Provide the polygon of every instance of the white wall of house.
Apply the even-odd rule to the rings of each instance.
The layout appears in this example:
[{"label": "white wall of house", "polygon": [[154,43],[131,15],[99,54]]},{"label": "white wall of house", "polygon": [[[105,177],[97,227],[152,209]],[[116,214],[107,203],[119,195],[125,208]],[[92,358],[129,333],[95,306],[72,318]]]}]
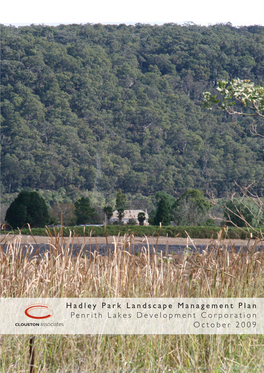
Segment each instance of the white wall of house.
[{"label": "white wall of house", "polygon": [[[126,225],[128,223],[129,219],[135,219],[139,225],[139,222],[137,218],[139,213],[141,212],[145,213],[146,219],[145,217],[144,225],[149,225],[148,220],[148,213],[143,210],[124,210],[124,216],[122,219],[122,223],[123,221]],[[118,217],[118,213],[116,209],[113,213],[113,215],[110,220],[111,224],[112,223],[119,220]]]}]

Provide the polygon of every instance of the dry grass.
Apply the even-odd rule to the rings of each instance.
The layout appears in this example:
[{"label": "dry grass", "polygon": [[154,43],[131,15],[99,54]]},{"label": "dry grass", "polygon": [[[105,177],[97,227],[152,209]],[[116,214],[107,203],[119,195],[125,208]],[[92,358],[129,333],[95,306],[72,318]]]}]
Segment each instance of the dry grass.
[{"label": "dry grass", "polygon": [[[203,253],[186,251],[183,255],[150,254],[150,247],[146,241],[139,255],[133,255],[133,236],[115,237],[115,250],[107,256],[101,256],[96,252],[88,256],[84,255],[83,246],[76,258],[71,255],[72,238],[50,237],[51,256],[47,254],[41,258],[30,256],[32,247],[28,245],[26,254],[22,256],[21,237],[17,236],[13,241],[9,241],[6,253],[0,252],[0,297],[173,297],[264,297],[264,251],[256,251],[256,241],[249,244],[247,250],[236,253],[234,248],[229,251],[218,242],[212,242]],[[36,372],[60,373],[81,372],[208,372],[262,372],[264,368],[264,338],[258,335],[186,335],[174,336],[170,335],[156,336],[82,336],[50,336],[36,336]],[[1,350],[1,372],[28,372],[28,336],[1,336],[0,342]]]}]

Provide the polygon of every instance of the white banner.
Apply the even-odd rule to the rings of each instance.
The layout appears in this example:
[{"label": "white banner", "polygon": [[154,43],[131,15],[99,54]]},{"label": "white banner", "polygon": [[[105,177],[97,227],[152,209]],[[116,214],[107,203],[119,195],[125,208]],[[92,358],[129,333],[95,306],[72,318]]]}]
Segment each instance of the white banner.
[{"label": "white banner", "polygon": [[264,334],[264,298],[0,298],[0,313],[1,317],[0,334],[124,334],[228,334]]}]

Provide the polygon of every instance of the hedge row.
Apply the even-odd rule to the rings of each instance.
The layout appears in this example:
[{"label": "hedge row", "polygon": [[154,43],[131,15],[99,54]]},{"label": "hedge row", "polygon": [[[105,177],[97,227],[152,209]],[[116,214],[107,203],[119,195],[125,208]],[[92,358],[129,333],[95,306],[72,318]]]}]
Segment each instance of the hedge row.
[{"label": "hedge row", "polygon": [[[138,237],[149,236],[158,236],[179,237],[186,238],[188,233],[191,238],[209,238],[216,239],[221,228],[217,227],[185,226],[187,227],[173,226],[166,226],[162,227],[154,226],[129,226],[125,225],[123,226],[111,225],[106,227],[107,235],[110,236],[114,236],[128,234],[133,234]],[[102,226],[72,227],[63,228],[63,236],[67,237],[70,235],[70,231],[77,236],[92,236],[94,237],[105,236],[105,228]],[[245,239],[249,238],[251,232],[255,238],[256,234],[252,231],[244,229],[240,229],[232,227],[228,227],[228,231],[224,233],[226,238],[235,239]],[[21,232],[23,235],[48,236],[47,228],[32,228],[31,231],[28,229],[22,229]],[[58,227],[54,228],[48,228],[50,234],[54,235],[60,233],[61,228]],[[18,231],[14,231],[14,233],[19,233]]]}]

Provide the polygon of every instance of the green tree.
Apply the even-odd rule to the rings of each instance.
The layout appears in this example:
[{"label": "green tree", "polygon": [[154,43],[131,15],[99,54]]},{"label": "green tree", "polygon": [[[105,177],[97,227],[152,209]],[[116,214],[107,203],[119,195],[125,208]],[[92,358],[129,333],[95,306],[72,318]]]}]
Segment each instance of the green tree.
[{"label": "green tree", "polygon": [[138,215],[138,220],[140,225],[143,226],[144,224],[144,223],[146,216],[144,212],[139,212]]},{"label": "green tree", "polygon": [[203,192],[199,190],[193,189],[187,189],[182,195],[175,203],[172,216],[174,220],[177,225],[193,225],[193,226],[204,223],[207,219],[207,214],[212,206],[206,199]]},{"label": "green tree", "polygon": [[90,203],[90,199],[87,197],[83,197],[76,201],[75,204],[75,213],[77,220],[76,222],[79,226],[79,224],[83,224],[92,223],[94,218],[95,218],[95,213],[96,213],[95,209],[91,207]]},{"label": "green tree", "polygon": [[123,216],[124,216],[124,211],[126,207],[126,195],[122,193],[122,190],[120,189],[119,188],[117,193],[116,200],[116,209],[118,213],[119,224],[121,224]]},{"label": "green tree", "polygon": [[160,202],[159,200],[157,211],[154,220],[154,225],[158,225],[161,223],[165,226],[170,224],[170,215],[168,205],[166,199],[163,197],[161,197]]},{"label": "green tree", "polygon": [[113,214],[113,210],[112,206],[105,206],[103,209],[104,212],[107,218],[107,224],[109,224],[109,220],[110,220]]},{"label": "green tree", "polygon": [[256,228],[261,222],[263,225],[262,217],[263,219],[263,213],[261,209],[258,205],[247,199],[239,200],[235,198],[227,202],[224,207],[224,217],[226,221],[226,225],[234,225],[239,227],[243,227],[250,226]]},{"label": "green tree", "polygon": [[[226,80],[218,81],[218,85],[217,89],[223,97],[220,99],[217,98],[217,95],[211,96],[211,92],[205,91],[203,95],[204,101],[204,106],[210,109],[215,106],[224,110],[228,113],[232,115],[239,115],[251,117],[260,116],[258,117],[264,118],[264,86],[256,85],[256,86],[248,80],[242,80],[238,79],[232,79],[230,83]],[[257,132],[256,126],[253,124],[251,124],[251,132],[260,136],[264,137]],[[235,108],[238,103],[243,105],[241,110]],[[250,110],[243,110],[244,107]]]},{"label": "green tree", "polygon": [[155,195],[155,199],[157,202],[158,203],[162,198],[166,200],[166,203],[168,207],[169,211],[170,215],[171,214],[173,210],[173,206],[174,206],[176,200],[175,199],[172,195],[164,191],[158,191]]},{"label": "green tree", "polygon": [[6,213],[5,219],[14,229],[18,227],[19,228],[28,223],[32,227],[44,227],[49,222],[49,218],[48,209],[44,199],[36,192],[22,191],[17,197],[11,204]]},{"label": "green tree", "polygon": [[136,226],[137,224],[137,220],[133,218],[130,218],[127,223],[127,225],[129,225]]}]

